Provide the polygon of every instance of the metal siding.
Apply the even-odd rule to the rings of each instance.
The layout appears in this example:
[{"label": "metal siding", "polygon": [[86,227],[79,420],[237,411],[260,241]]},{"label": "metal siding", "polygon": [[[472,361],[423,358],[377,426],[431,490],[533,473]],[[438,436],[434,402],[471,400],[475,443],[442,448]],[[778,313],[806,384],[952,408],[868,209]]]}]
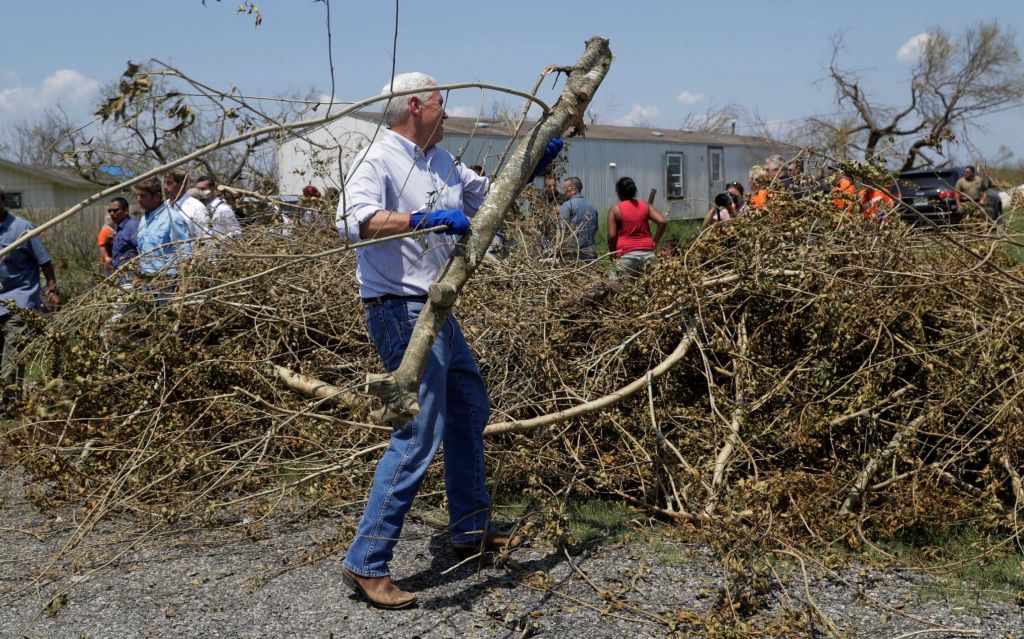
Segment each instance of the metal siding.
[{"label": "metal siding", "polygon": [[[328,186],[339,188],[342,177],[347,171],[352,157],[367,144],[378,129],[377,124],[360,118],[344,117],[327,127],[321,127],[305,133],[302,138],[294,138],[280,144],[278,150],[279,173],[278,184],[280,194],[298,195],[304,186],[312,183],[320,188]],[[339,149],[341,149],[341,165],[339,166]]]},{"label": "metal siding", "polygon": [[[584,195],[602,212],[617,201],[614,184],[619,177],[630,175],[637,182],[639,196],[646,198],[650,188],[658,188],[654,205],[671,219],[692,219],[702,217],[708,208],[709,175],[706,144],[689,144],[681,142],[573,138],[568,140],[566,176],[579,176],[584,183]],[[321,128],[306,135],[311,140],[329,148],[314,149],[304,140],[292,139],[279,146],[280,193],[297,195],[307,183],[334,185],[338,171],[336,149],[343,146],[348,160],[374,135],[378,124],[361,118],[345,117],[329,125],[333,135]],[[498,156],[505,146],[507,140],[481,128],[472,137],[459,133],[448,133],[440,145],[454,154],[461,152],[465,165],[482,164],[489,176],[495,171]],[[779,150],[766,145],[715,144],[724,148],[725,182],[738,181],[746,185],[750,168]],[[684,198],[669,202],[666,196],[665,157],[666,152],[680,152],[684,158]],[[342,173],[347,171],[348,163],[343,160]],[[608,166],[611,161],[617,164],[613,169]],[[320,166],[311,166],[312,161]]]}]

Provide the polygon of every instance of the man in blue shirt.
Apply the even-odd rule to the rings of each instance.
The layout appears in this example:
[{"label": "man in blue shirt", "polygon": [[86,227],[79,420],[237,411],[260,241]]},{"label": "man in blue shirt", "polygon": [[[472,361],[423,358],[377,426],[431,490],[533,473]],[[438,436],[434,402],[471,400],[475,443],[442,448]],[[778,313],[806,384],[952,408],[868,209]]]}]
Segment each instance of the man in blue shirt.
[{"label": "man in blue shirt", "polygon": [[581,179],[577,177],[569,177],[563,181],[563,192],[568,199],[560,206],[560,224],[563,230],[571,235],[563,251],[563,258],[567,261],[591,261],[596,260],[596,236],[598,229],[598,212],[595,207],[586,200],[582,194],[583,187]]},{"label": "man in blue shirt", "polygon": [[[55,272],[51,260],[40,239],[37,236],[23,243],[0,261],[0,324],[2,328],[0,335],[0,380],[5,385],[0,391],[0,408],[4,403],[3,392],[8,387],[18,383],[21,369],[17,361],[26,324],[23,311],[27,309],[40,309],[42,305],[40,281],[40,269],[46,278],[46,299],[52,310],[58,310],[60,299],[56,286]],[[33,228],[31,223],[7,211],[5,193],[0,188],[0,247],[6,247]]]},{"label": "man in blue shirt", "polygon": [[176,207],[167,206],[163,199],[163,194],[160,180],[154,177],[143,181],[134,186],[136,197],[144,212],[139,222],[136,237],[136,245],[140,261],[140,275],[146,280],[160,275],[176,276],[178,272],[178,264],[181,259],[191,254],[189,221],[184,218]]},{"label": "man in blue shirt", "polygon": [[124,198],[118,197],[112,200],[108,208],[108,212],[115,223],[115,234],[112,247],[112,265],[116,269],[132,258],[138,255],[138,249],[136,243],[136,237],[138,230],[139,222],[130,216],[128,203]]}]

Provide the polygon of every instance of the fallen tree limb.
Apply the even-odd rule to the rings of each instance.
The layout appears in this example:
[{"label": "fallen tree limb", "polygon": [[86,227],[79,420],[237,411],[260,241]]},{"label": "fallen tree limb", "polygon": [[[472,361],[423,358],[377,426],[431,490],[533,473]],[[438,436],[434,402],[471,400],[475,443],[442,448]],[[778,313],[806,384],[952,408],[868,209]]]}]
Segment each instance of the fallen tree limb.
[{"label": "fallen tree limb", "polygon": [[274,370],[280,380],[284,382],[286,386],[306,396],[322,400],[332,404],[345,404],[354,402],[356,397],[346,392],[341,388],[311,377],[306,376],[279,365],[274,365]]},{"label": "fallen tree limb", "polygon": [[721,491],[725,486],[728,467],[736,447],[741,441],[741,434],[747,418],[745,399],[746,370],[749,365],[747,358],[748,348],[747,319],[748,315],[745,308],[739,322],[737,342],[739,353],[733,361],[735,394],[734,399],[734,409],[728,425],[729,431],[723,444],[716,457],[710,490],[704,512],[709,515],[713,514],[721,497]]},{"label": "fallen tree limb", "polygon": [[[810,579],[804,559],[798,554],[789,550],[783,549],[776,549],[771,552],[789,556],[795,559],[799,563],[803,577],[803,583],[806,603],[817,619],[826,629],[829,637],[837,639],[843,635],[829,616],[824,613],[811,593],[810,586]],[[811,616],[810,611],[807,615]]]},{"label": "fallen tree limb", "polygon": [[[666,373],[685,357],[696,336],[696,328],[694,320],[690,318],[686,333],[669,356],[646,374],[614,392],[602,397],[568,409],[524,420],[492,423],[485,428],[483,435],[490,436],[505,433],[524,432],[559,423],[606,409],[635,394]],[[276,366],[275,370],[282,381],[290,388],[304,395],[333,402],[346,395],[344,390],[326,382],[299,374],[284,367]],[[350,401],[353,396],[349,395],[346,401]]]},{"label": "fallen tree limb", "polygon": [[896,432],[888,444],[873,457],[858,477],[850,491],[840,511],[842,515],[850,514],[859,510],[868,487],[874,476],[883,465],[902,447],[904,440],[913,436],[928,416],[927,412],[923,413]]},{"label": "fallen tree limb", "polygon": [[616,495],[622,498],[635,507],[649,512],[676,520],[696,524],[702,522],[709,522],[713,521],[730,522],[737,520],[749,519],[754,516],[754,511],[750,509],[730,512],[718,515],[703,513],[696,514],[683,511],[668,510],[642,501],[621,491],[611,491]]},{"label": "fallen tree limb", "polygon": [[561,411],[525,420],[495,423],[487,426],[484,430],[484,436],[515,432],[523,432],[566,421],[602,410],[614,405],[643,389],[654,379],[659,378],[674,367],[687,353],[696,336],[696,326],[691,318],[686,332],[672,353],[648,373],[613,393],[589,402]]},{"label": "fallen tree limb", "polygon": [[491,187],[467,234],[459,244],[428,290],[429,301],[420,313],[401,364],[392,374],[368,376],[368,390],[382,400],[384,406],[371,414],[371,418],[382,423],[395,419],[409,419],[419,412],[418,395],[419,387],[435,338],[440,332],[461,290],[483,259],[495,234],[503,223],[508,211],[546,151],[549,139],[563,135],[572,124],[579,130],[587,107],[609,68],[612,58],[607,38],[594,37],[587,41],[586,50],[569,74],[560,98],[549,114],[542,116],[529,135],[520,143]]}]

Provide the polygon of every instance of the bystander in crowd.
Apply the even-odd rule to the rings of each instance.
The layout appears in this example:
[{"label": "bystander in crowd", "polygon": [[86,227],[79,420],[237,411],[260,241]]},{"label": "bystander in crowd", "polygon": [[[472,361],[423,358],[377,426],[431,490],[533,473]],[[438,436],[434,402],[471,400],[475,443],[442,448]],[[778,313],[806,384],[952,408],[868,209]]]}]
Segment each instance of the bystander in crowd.
[{"label": "bystander in crowd", "polygon": [[[20,244],[0,261],[0,380],[4,384],[0,391],[0,411],[9,411],[8,395],[19,386],[23,370],[19,358],[27,326],[26,313],[42,309],[44,296],[49,309],[59,310],[61,300],[56,284],[56,275],[52,261],[38,235]],[[6,210],[6,192],[0,187],[0,246],[9,246],[20,237],[34,228],[30,222]],[[45,278],[46,286],[42,289],[40,283],[40,271]]]}]

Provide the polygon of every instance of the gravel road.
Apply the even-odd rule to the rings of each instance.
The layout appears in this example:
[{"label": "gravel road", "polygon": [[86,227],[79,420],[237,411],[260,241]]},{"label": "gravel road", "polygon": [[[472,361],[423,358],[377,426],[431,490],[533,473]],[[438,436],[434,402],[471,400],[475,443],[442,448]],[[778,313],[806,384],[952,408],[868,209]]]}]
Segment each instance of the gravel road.
[{"label": "gravel road", "polygon": [[[530,546],[482,567],[477,562],[453,568],[457,561],[435,529],[418,521],[408,523],[392,566],[399,585],[420,593],[417,608],[389,613],[368,607],[341,584],[337,521],[327,518],[277,524],[258,536],[162,526],[141,537],[138,521],[107,522],[98,527],[82,547],[55,561],[75,527],[75,512],[40,512],[16,490],[10,490],[0,512],[0,637],[62,638],[267,637],[339,638],[346,637],[583,637],[587,639],[633,637],[720,637],[706,623],[723,582],[722,570],[705,545],[660,540],[650,544],[590,543],[565,552]],[[921,597],[931,578],[911,570],[889,569],[883,573],[852,565],[836,571],[812,572],[808,589],[816,607],[850,638],[1024,637],[1024,620],[1016,606],[985,601],[970,583],[962,586],[973,594],[969,605]],[[821,620],[807,625],[808,596],[798,568],[773,584],[749,626],[764,628],[764,619],[792,619],[789,629],[777,625],[775,637],[826,637]],[[675,620],[675,635],[665,620]]]}]

